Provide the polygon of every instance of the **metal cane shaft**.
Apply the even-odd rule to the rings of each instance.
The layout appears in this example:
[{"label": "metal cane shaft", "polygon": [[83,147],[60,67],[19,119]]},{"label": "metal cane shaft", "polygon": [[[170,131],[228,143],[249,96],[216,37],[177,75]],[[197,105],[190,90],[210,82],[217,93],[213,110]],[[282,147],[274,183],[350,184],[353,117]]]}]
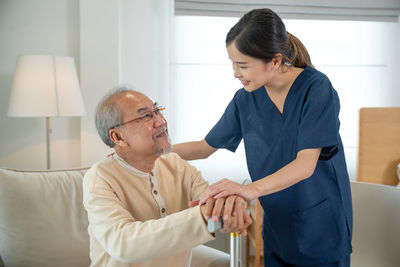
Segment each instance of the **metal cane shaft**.
[{"label": "metal cane shaft", "polygon": [[[230,236],[230,267],[239,267],[240,265],[240,258],[239,243],[240,237],[239,239],[239,234],[231,231]],[[218,222],[214,222],[210,217],[207,224],[207,228],[210,233],[214,233],[217,230],[222,228],[223,226],[223,222],[221,218]]]},{"label": "metal cane shaft", "polygon": [[239,234],[237,233],[232,232],[231,234],[230,232],[230,267],[239,267]]}]

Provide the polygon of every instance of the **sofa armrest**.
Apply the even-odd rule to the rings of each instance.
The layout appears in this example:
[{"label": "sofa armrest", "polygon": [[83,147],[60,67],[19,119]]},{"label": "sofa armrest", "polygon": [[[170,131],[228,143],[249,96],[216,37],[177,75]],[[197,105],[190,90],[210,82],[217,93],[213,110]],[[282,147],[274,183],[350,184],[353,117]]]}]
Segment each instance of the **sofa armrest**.
[{"label": "sofa armrest", "polygon": [[400,266],[400,233],[399,229],[400,215],[400,189],[392,186],[368,183],[351,181],[351,185],[354,215],[353,248],[353,253],[351,257],[351,267],[373,267],[377,266],[382,267]]}]

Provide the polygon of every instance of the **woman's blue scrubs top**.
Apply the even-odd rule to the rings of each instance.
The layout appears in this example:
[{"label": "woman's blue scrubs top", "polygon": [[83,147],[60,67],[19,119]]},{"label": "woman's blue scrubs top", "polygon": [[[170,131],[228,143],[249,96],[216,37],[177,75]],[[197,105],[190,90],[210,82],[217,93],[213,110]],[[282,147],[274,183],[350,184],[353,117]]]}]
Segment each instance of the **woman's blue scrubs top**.
[{"label": "woman's blue scrubs top", "polygon": [[243,137],[249,173],[253,181],[263,178],[274,173],[295,159],[298,152],[304,149],[315,148],[322,148],[322,152],[312,176],[284,190],[258,198],[264,210],[263,224],[264,252],[273,253],[289,263],[303,265],[321,264],[335,261],[351,253],[352,211],[350,186],[341,139],[339,133],[339,121],[338,117],[340,105],[337,93],[326,76],[313,68],[307,67],[297,77],[289,91],[284,104],[282,115],[269,97],[264,86],[250,93],[242,89],[238,90],[219,121],[206,136],[207,143],[216,148],[225,148],[234,152]]}]

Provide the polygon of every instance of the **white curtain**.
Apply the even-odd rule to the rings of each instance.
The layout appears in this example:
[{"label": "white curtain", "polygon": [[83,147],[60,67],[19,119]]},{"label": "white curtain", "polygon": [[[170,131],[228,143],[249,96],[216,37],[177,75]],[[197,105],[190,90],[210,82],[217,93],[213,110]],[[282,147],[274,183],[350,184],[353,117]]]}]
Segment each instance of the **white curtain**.
[{"label": "white curtain", "polygon": [[290,19],[346,20],[369,21],[393,21],[397,22],[400,14],[400,1],[396,0],[301,0],[199,0],[175,0],[175,15],[192,15],[215,16],[240,17],[249,10],[257,8],[271,8],[283,18]]}]

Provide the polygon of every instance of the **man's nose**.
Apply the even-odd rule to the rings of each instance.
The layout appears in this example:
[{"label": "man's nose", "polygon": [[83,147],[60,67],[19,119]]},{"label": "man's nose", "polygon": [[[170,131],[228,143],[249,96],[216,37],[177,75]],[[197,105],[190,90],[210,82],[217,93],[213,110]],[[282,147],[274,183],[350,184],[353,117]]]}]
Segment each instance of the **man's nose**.
[{"label": "man's nose", "polygon": [[156,128],[166,124],[166,120],[165,119],[161,113],[157,114],[154,114],[153,121],[154,119],[154,127]]}]

